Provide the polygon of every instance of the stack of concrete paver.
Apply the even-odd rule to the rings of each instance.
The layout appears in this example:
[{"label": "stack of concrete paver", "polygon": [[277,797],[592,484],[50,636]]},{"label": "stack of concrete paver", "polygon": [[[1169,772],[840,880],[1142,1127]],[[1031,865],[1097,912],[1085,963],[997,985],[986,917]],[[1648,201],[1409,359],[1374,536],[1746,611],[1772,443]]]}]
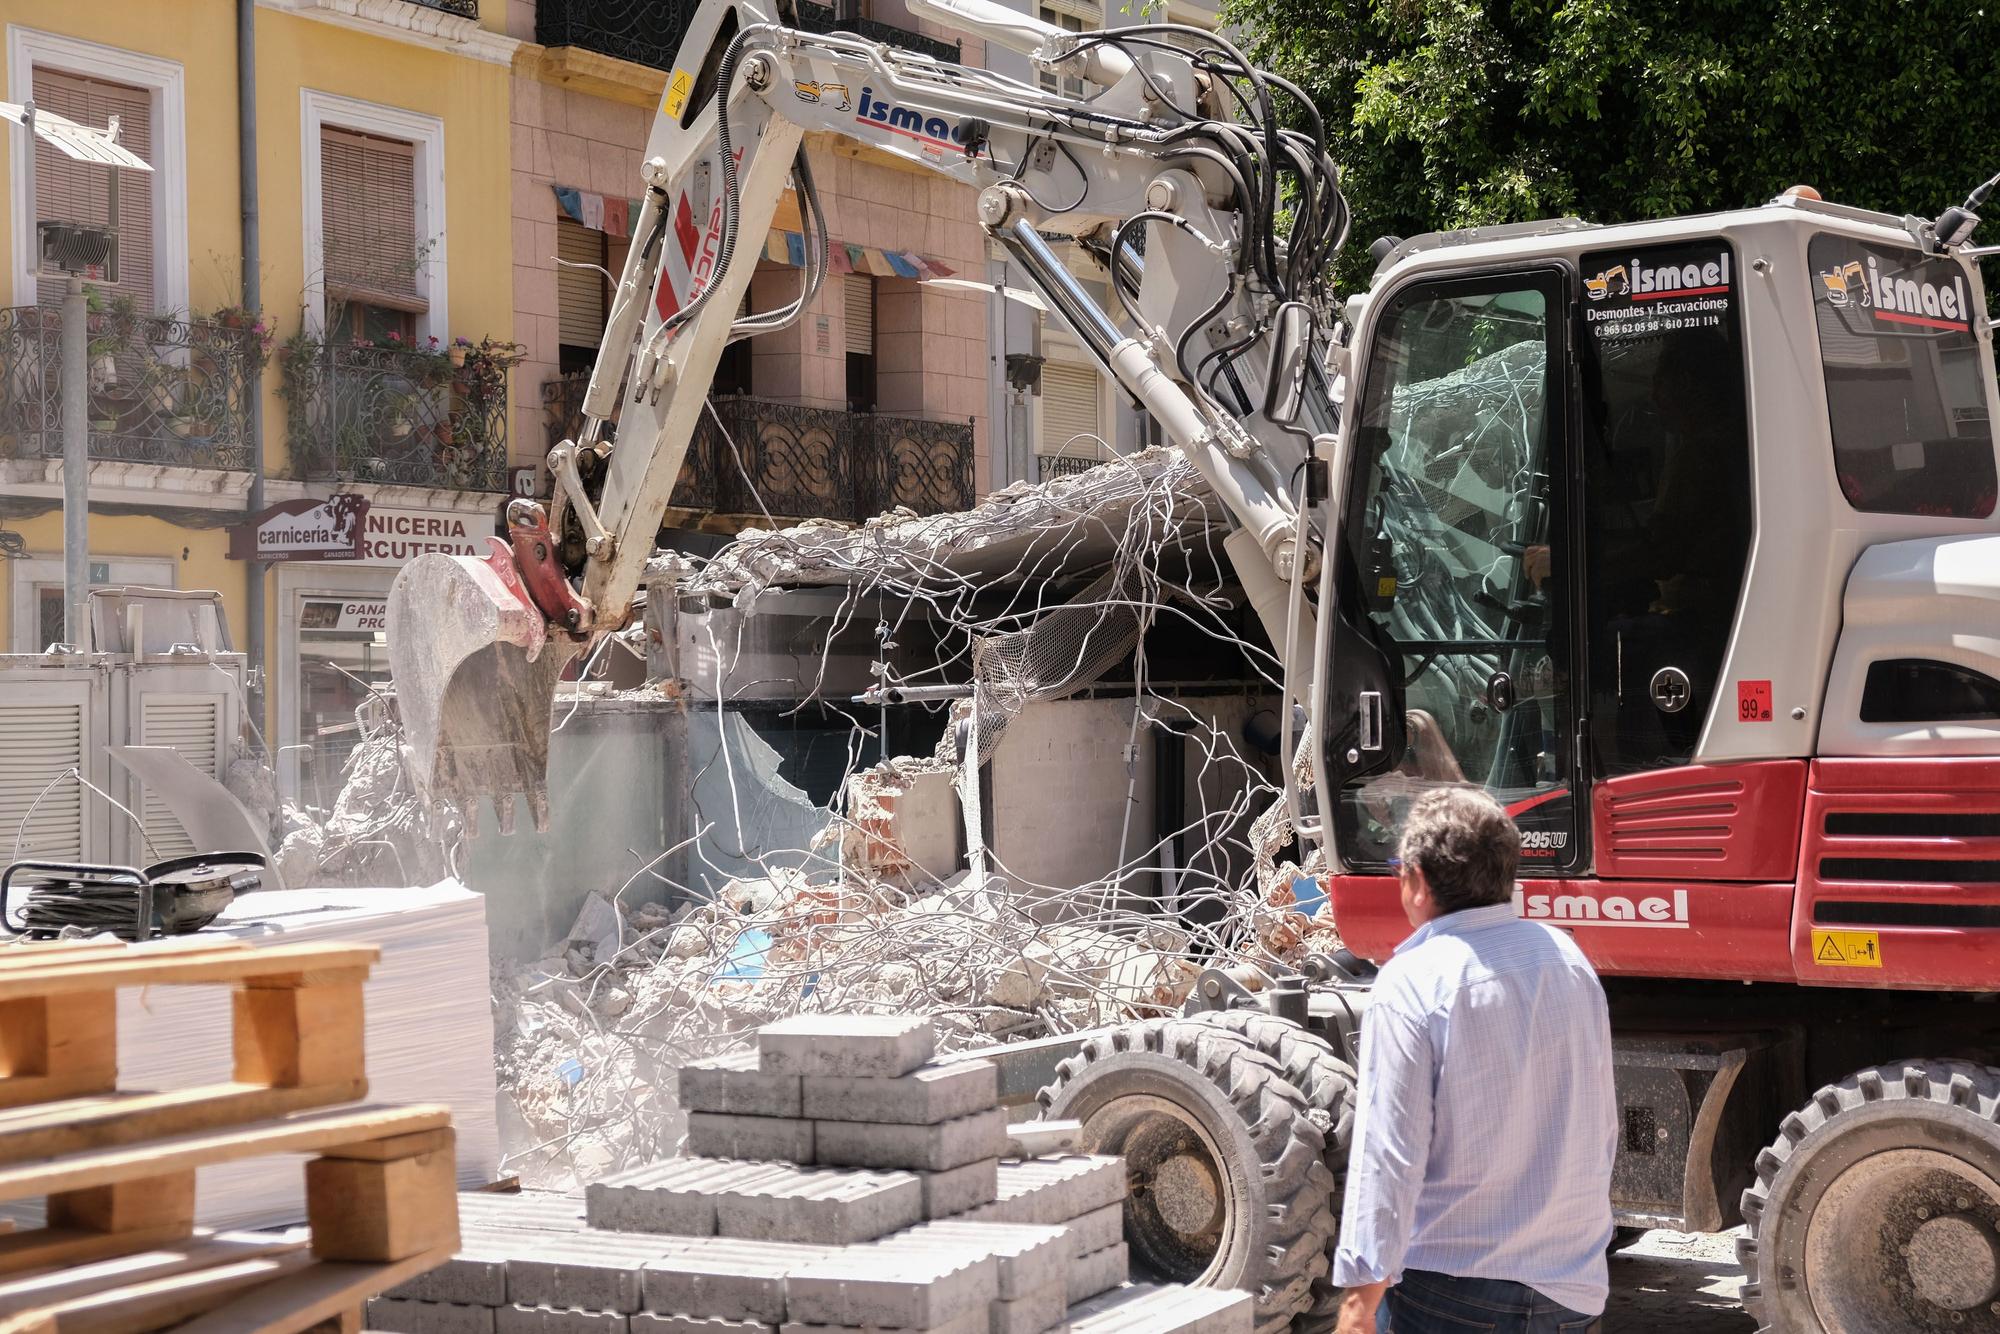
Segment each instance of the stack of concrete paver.
[{"label": "stack of concrete paver", "polygon": [[1122,1233],[1123,1160],[1069,1153],[1029,1158],[1049,1136],[1037,1127],[1008,1128],[993,1065],[975,1060],[934,1063],[931,1024],[921,1017],[805,1016],[762,1029],[756,1051],[683,1067],[678,1091],[689,1121],[687,1155],[592,1184],[582,1197],[468,1196],[462,1214],[464,1249],[452,1261],[370,1305],[369,1328],[411,1334],[1047,1334],[1249,1334],[1253,1306],[1247,1293],[1129,1285]]}]

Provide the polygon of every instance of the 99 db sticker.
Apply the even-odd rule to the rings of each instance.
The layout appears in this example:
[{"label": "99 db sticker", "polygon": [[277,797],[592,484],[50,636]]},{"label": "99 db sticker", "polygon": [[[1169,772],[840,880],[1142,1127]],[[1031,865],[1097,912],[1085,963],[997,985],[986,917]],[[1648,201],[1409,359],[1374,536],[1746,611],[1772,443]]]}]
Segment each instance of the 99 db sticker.
[{"label": "99 db sticker", "polygon": [[1772,685],[1771,680],[1741,680],[1737,684],[1739,722],[1768,722],[1773,720]]}]

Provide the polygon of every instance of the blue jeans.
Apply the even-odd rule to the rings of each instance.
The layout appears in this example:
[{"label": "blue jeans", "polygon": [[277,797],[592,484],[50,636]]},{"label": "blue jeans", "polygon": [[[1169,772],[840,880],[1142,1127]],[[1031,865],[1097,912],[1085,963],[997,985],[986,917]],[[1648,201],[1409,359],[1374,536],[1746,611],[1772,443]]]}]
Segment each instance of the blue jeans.
[{"label": "blue jeans", "polygon": [[1457,1277],[1429,1271],[1407,1270],[1399,1283],[1389,1289],[1378,1315],[1378,1334],[1593,1334],[1597,1334],[1599,1318],[1578,1313],[1553,1302],[1526,1284],[1501,1280]]}]

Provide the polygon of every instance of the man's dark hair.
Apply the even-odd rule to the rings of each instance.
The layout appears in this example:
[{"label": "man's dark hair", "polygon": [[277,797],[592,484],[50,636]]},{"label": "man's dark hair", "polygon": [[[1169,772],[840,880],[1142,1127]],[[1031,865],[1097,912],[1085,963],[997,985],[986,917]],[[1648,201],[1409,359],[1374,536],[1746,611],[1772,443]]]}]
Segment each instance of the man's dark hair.
[{"label": "man's dark hair", "polygon": [[1398,854],[1404,866],[1420,870],[1440,911],[1446,913],[1506,902],[1512,894],[1520,849],[1520,833],[1501,805],[1484,790],[1455,786],[1429,790],[1411,805],[1400,836]]}]

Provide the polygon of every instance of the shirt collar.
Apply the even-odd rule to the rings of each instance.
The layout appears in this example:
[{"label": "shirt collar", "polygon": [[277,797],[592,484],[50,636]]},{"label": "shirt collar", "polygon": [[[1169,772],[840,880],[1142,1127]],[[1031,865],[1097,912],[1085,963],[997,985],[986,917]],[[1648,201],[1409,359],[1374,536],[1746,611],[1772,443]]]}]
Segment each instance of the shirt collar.
[{"label": "shirt collar", "polygon": [[1457,911],[1433,919],[1419,927],[1396,948],[1394,953],[1399,955],[1438,935],[1459,935],[1512,920],[1516,915],[1514,904],[1510,901]]}]

